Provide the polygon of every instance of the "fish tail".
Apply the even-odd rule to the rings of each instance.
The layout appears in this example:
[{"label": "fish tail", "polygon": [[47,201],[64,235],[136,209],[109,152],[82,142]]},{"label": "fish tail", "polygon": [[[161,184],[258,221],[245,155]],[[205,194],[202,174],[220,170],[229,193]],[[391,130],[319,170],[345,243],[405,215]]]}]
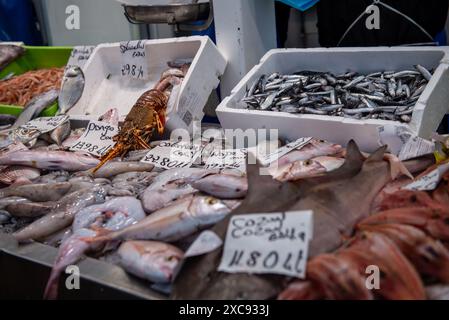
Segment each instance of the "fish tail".
[{"label": "fish tail", "polygon": [[59,286],[59,282],[61,271],[60,269],[56,269],[54,268],[51,272],[51,274],[47,283],[46,286],[43,297],[44,300],[56,300],[58,297]]}]

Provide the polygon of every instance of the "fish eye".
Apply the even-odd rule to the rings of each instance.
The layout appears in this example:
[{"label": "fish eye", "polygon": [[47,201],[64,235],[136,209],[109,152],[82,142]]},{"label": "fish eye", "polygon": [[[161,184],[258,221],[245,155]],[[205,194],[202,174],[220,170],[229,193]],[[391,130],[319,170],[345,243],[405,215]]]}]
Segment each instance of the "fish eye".
[{"label": "fish eye", "polygon": [[312,164],[312,161],[310,160],[305,160],[304,163],[304,165],[308,166]]},{"label": "fish eye", "polygon": [[169,256],[165,258],[166,261],[170,262],[174,260],[175,260],[175,256]]},{"label": "fish eye", "polygon": [[216,203],[217,203],[216,199],[209,197],[210,198],[207,198],[206,202],[208,203],[206,204],[212,205]]}]

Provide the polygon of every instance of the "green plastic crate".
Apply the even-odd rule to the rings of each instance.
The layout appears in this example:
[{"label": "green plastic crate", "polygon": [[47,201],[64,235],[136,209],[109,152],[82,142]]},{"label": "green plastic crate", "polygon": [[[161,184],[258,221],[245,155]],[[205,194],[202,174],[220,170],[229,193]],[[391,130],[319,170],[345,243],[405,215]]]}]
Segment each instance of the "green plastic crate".
[{"label": "green plastic crate", "polygon": [[[0,78],[5,77],[11,73],[18,75],[22,74],[28,71],[56,67],[62,67],[66,65],[69,59],[72,49],[71,47],[47,47],[25,46],[23,47],[27,50],[23,56],[9,64],[5,69],[0,72]],[[4,105],[0,104],[0,114],[8,114],[18,116],[22,111],[24,107],[20,106]],[[41,114],[41,116],[54,116],[58,109],[58,104],[56,103],[44,110]]]}]

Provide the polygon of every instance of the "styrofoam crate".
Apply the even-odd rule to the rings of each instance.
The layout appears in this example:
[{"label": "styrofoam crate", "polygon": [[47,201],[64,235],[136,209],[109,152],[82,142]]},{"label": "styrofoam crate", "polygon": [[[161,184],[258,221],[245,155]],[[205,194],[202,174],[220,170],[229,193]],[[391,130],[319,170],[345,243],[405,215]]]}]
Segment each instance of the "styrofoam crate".
[{"label": "styrofoam crate", "polygon": [[[370,152],[379,147],[379,141],[378,126],[407,127],[411,132],[424,138],[428,138],[437,128],[445,114],[449,112],[449,47],[375,47],[373,48],[325,48],[303,49],[277,49],[269,51],[253,69],[241,80],[228,97],[224,99],[217,109],[217,115],[224,129],[243,129],[254,128],[279,129],[279,134],[281,138],[292,140],[301,137],[312,136],[328,140],[345,145],[350,139],[354,139],[363,150]],[[270,74],[274,72],[291,73],[303,70],[330,72],[337,74],[349,71],[354,71],[364,74],[379,71],[413,69],[415,64],[420,64],[430,69],[436,68],[432,78],[416,104],[411,123],[407,124],[393,121],[371,119],[367,120],[357,120],[340,117],[302,114],[298,115],[280,112],[249,110],[240,101],[244,96],[247,88],[263,74]]]},{"label": "styrofoam crate", "polygon": [[[202,36],[152,40],[145,40],[145,52],[148,60],[149,78],[144,80],[121,77],[121,66],[120,43],[104,44],[98,45],[84,68],[86,82],[83,94],[79,101],[69,112],[72,119],[77,120],[87,120],[96,119],[112,107],[119,110],[121,121],[125,118],[137,100],[144,92],[153,88],[159,80],[162,73],[168,68],[167,62],[179,59],[193,59],[192,63],[187,74],[184,79],[180,90],[177,105],[177,110],[193,109],[193,116],[201,120],[204,114],[203,109],[211,93],[219,84],[219,78],[224,72],[227,62],[210,39]],[[169,114],[166,128],[168,132],[177,128],[191,129],[185,123],[178,114]]]}]

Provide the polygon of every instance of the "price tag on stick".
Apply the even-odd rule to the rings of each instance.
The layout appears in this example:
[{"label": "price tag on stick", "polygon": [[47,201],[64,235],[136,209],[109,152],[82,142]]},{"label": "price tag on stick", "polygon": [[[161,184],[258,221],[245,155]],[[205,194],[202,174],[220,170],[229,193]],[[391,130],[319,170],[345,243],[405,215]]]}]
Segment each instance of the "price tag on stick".
[{"label": "price tag on stick", "polygon": [[77,66],[81,68],[83,68],[87,61],[89,59],[95,48],[95,46],[75,46],[72,51],[69,60],[67,64],[67,67]]},{"label": "price tag on stick", "polygon": [[309,243],[312,237],[313,219],[312,211],[295,211],[295,212],[261,214],[234,215],[231,219],[228,226],[222,259],[218,269],[220,271],[231,273],[240,273],[279,274],[301,278],[305,277]]},{"label": "price tag on stick", "polygon": [[121,61],[121,76],[126,77],[137,79],[148,79],[149,75],[149,71],[148,62],[146,55],[145,46],[145,41],[142,40],[123,42],[120,45]]},{"label": "price tag on stick", "polygon": [[83,151],[91,154],[95,156],[101,157],[115,145],[113,138],[118,132],[118,127],[109,124],[105,122],[97,121],[90,121],[84,133],[79,140],[74,143],[70,148],[70,150],[75,151]]}]

